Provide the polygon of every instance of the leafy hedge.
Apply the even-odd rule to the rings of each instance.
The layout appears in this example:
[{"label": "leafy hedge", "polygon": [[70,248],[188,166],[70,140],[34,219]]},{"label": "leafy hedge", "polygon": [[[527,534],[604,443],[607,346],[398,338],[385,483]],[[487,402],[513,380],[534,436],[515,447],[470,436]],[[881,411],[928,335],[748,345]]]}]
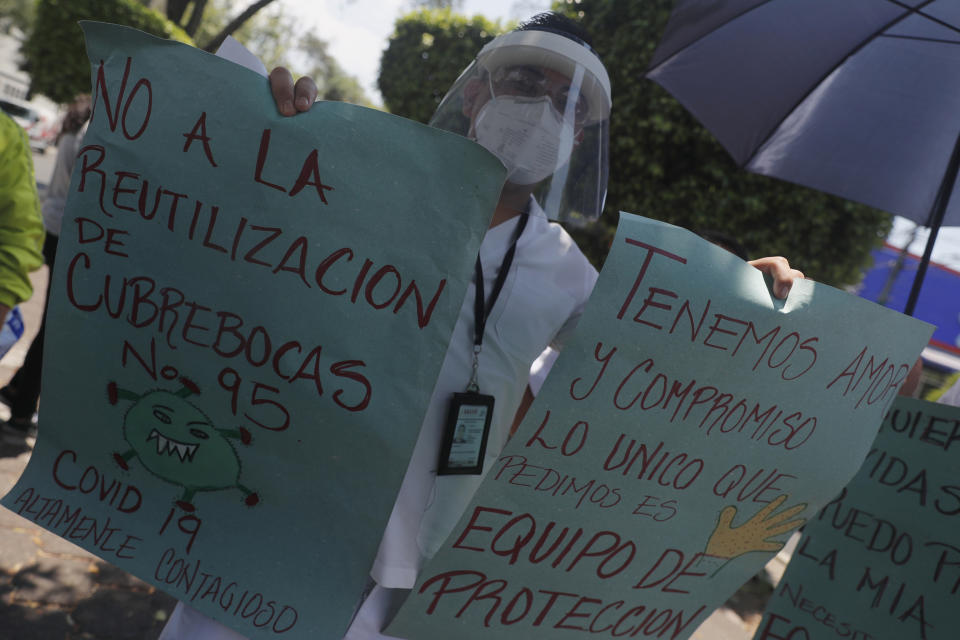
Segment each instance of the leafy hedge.
[{"label": "leafy hedge", "polygon": [[673,97],[643,76],[669,16],[672,0],[569,0],[555,4],[556,9],[580,20],[593,36],[593,43],[611,75],[613,110],[610,126],[610,177],[606,211],[599,224],[575,232],[578,241],[596,263],[600,261],[612,236],[620,209],[693,229],[721,231],[740,240],[751,256],[784,255],[808,276],[835,286],[857,282],[870,260],[870,249],[880,244],[891,226],[890,214],[806,188],[749,173],[735,165],[721,145]]},{"label": "leafy hedge", "polygon": [[69,102],[77,93],[90,93],[90,65],[87,58],[82,32],[77,22],[81,20],[93,20],[129,26],[163,38],[170,38],[193,45],[192,41],[185,32],[157,12],[146,8],[135,0],[38,0],[33,29],[23,47],[25,62],[24,68],[31,76],[31,93],[42,94],[59,103]]},{"label": "leafy hedge", "polygon": [[378,86],[386,107],[391,113],[426,123],[448,89],[485,44],[504,30],[500,25],[480,16],[470,18],[452,13],[449,9],[431,10],[423,9],[403,16],[395,23],[395,29],[381,58]]}]

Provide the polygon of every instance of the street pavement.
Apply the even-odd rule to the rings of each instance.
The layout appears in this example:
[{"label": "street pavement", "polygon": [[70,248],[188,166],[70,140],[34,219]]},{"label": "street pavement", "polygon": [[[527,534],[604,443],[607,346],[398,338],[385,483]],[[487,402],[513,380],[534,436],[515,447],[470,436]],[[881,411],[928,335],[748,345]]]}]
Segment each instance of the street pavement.
[{"label": "street pavement", "polygon": [[[0,640],[155,640],[175,603],[172,597],[9,511],[0,506]],[[753,635],[769,586],[765,581],[754,581],[751,588],[745,587],[724,607],[714,612],[693,635],[693,640],[749,640]],[[0,362],[0,385],[5,384],[22,363],[41,316],[48,271],[45,267],[31,275],[35,295],[20,307],[27,327],[24,336]],[[5,495],[14,485],[29,461],[33,442],[14,435],[0,435],[0,496]],[[54,154],[50,152],[42,157],[36,154],[38,179],[49,175]],[[782,574],[784,560],[780,558],[767,567],[776,580]],[[10,412],[0,404],[0,418],[6,419]]]}]

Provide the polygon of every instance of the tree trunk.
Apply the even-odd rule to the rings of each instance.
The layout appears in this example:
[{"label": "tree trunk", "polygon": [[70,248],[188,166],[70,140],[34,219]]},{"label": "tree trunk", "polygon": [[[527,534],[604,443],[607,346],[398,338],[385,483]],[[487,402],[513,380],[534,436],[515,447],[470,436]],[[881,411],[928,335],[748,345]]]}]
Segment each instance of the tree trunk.
[{"label": "tree trunk", "polygon": [[166,17],[174,23],[180,26],[182,19],[191,0],[167,0],[166,7]]},{"label": "tree trunk", "polygon": [[205,8],[209,0],[194,0],[193,7],[188,24],[183,28],[192,39],[195,35],[200,25]]},{"label": "tree trunk", "polygon": [[202,48],[206,51],[212,53],[216,51],[226,38],[240,28],[243,24],[260,10],[272,2],[274,0],[260,0],[252,3],[240,14],[228,24],[213,38]]}]

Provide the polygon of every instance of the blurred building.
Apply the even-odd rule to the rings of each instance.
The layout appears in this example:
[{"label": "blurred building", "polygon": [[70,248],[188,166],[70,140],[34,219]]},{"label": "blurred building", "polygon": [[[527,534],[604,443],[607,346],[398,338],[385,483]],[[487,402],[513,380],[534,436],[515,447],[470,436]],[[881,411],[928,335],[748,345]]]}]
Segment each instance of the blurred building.
[{"label": "blurred building", "polygon": [[[925,366],[924,387],[939,387],[945,377],[960,370],[960,272],[938,263],[930,262],[916,307],[914,317],[935,325],[936,329],[929,344],[922,354]],[[857,295],[901,312],[905,307],[920,260],[919,256],[904,251],[890,244],[886,244],[882,247],[873,251],[874,266],[866,273],[863,280],[856,290]]]},{"label": "blurred building", "polygon": [[25,36],[20,30],[14,27],[4,28],[0,23],[0,97],[26,101],[29,90],[30,76],[18,68],[21,60],[20,46]]},{"label": "blurred building", "polygon": [[55,103],[44,96],[33,96],[29,101],[30,75],[20,69],[22,58],[20,51],[21,44],[25,37],[22,31],[11,25],[8,20],[0,19],[0,108],[11,116],[28,131],[31,145],[35,151],[43,152],[48,148],[54,146],[63,110]]}]

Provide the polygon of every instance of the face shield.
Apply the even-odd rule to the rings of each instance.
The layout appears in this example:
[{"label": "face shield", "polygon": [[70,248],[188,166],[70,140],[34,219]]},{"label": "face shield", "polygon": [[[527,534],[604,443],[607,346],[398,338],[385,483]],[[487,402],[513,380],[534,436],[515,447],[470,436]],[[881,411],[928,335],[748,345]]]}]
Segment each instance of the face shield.
[{"label": "face shield", "polygon": [[[603,209],[608,173],[608,126],[611,100],[609,78],[599,58],[584,45],[552,32],[531,30],[511,32],[498,37],[486,45],[449,90],[430,121],[431,125],[471,138],[497,156],[509,170],[499,204],[534,213],[542,212],[550,219],[584,223],[596,219]],[[531,196],[539,206],[530,206]]]}]

